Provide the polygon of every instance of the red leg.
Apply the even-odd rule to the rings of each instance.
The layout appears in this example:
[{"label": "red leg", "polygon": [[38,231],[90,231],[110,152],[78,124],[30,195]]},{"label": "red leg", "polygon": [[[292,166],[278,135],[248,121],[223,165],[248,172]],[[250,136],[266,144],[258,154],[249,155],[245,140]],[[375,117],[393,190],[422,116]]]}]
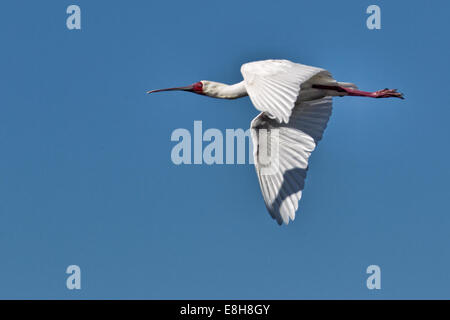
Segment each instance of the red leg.
[{"label": "red leg", "polygon": [[373,92],[368,92],[355,89],[346,87],[338,86],[316,85],[312,85],[313,88],[329,90],[334,90],[334,91],[346,93],[345,95],[354,96],[358,96],[376,98],[385,98],[394,97],[404,99],[403,94],[399,92],[395,89],[387,89],[380,90]]}]

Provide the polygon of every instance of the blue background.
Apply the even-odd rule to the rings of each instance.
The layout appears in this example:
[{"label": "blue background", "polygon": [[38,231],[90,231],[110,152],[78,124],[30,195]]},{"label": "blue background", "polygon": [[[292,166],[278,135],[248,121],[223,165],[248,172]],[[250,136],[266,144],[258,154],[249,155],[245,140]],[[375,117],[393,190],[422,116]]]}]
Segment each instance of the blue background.
[{"label": "blue background", "polygon": [[[257,299],[348,298],[450,298],[449,135],[448,75],[449,71],[448,14],[450,7],[447,1],[178,1],[18,1],[2,1],[0,13],[0,298],[253,298]],[[202,120],[204,129],[246,128],[257,113],[247,98],[231,101],[216,100],[182,92],[147,96],[145,90],[192,83],[204,79],[232,83],[241,81],[240,64],[266,58],[282,58],[328,69],[338,80],[354,82],[363,90],[400,88],[407,100],[392,99],[336,98],[332,117],[323,139],[310,159],[310,168],[296,221],[280,228],[266,212],[253,165],[174,165],[171,161],[171,132],[177,128],[193,129],[193,120]],[[82,31],[66,29],[66,7],[72,3],[82,7]],[[381,6],[382,30],[367,30],[365,9],[372,3]],[[366,289],[366,268],[373,263],[382,267],[381,291]],[[66,289],[66,268],[73,263],[82,269],[82,290]]]}]

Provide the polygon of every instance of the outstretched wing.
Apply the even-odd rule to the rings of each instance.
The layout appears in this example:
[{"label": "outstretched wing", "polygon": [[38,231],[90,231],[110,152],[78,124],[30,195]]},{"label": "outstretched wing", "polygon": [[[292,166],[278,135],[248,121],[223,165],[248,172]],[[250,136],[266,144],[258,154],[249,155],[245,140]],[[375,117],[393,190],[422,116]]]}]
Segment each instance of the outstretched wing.
[{"label": "outstretched wing", "polygon": [[251,133],[253,145],[253,153],[255,166],[264,200],[267,208],[272,217],[280,224],[284,222],[286,224],[295,219],[295,214],[298,208],[298,202],[301,197],[307,170],[309,156],[321,139],[332,111],[332,97],[326,97],[322,99],[298,103],[293,110],[288,123],[282,123],[270,118],[263,113],[259,114],[251,123]]},{"label": "outstretched wing", "polygon": [[241,70],[247,92],[255,108],[267,114],[270,118],[274,118],[279,122],[287,123],[294,107],[301,88],[301,85],[312,77],[321,72],[326,76],[332,77],[328,72],[323,69],[299,64],[286,60],[266,60],[262,61],[252,62],[242,65]]}]

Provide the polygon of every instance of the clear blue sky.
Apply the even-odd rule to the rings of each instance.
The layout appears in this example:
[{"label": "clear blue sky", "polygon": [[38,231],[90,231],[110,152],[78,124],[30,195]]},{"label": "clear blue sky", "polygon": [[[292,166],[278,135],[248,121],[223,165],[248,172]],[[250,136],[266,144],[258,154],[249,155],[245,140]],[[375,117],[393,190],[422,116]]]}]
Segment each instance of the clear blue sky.
[{"label": "clear blue sky", "polygon": [[[449,126],[448,77],[449,72],[448,1],[208,1],[10,1],[3,1],[0,16],[0,298],[257,298],[273,299],[328,298],[450,298]],[[310,168],[296,221],[288,226],[278,227],[265,209],[254,168],[250,165],[174,165],[170,160],[172,130],[179,128],[192,129],[194,120],[203,120],[203,128],[246,128],[257,113],[248,98],[232,101],[221,101],[182,92],[146,96],[145,90],[175,85],[184,85],[204,79],[231,83],[241,81],[240,64],[266,58],[282,58],[328,69],[338,80],[355,82],[362,89],[400,88],[407,100],[350,98],[335,99],[334,112],[321,143],[311,157]],[[77,3],[82,9],[82,31],[69,31],[66,27],[66,7]],[[82,290],[67,291],[65,269],[73,263],[82,267]],[[382,9],[382,30],[371,31],[366,28],[366,7],[377,3]],[[382,267],[381,291],[366,289],[366,268],[373,263]]]}]

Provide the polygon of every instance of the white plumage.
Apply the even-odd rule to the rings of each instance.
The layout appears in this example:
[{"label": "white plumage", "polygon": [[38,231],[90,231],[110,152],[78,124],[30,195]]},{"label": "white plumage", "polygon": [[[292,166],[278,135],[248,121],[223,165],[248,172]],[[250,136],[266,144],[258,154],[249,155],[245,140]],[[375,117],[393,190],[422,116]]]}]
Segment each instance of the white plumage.
[{"label": "white plumage", "polygon": [[300,93],[301,85],[316,75],[322,73],[332,79],[328,72],[322,69],[299,64],[284,60],[267,60],[262,61],[247,63],[241,67],[241,72],[243,76],[246,90],[255,108],[262,112],[266,112],[270,116],[282,122],[287,123]]},{"label": "white plumage", "polygon": [[271,216],[280,224],[294,220],[304,186],[310,155],[321,139],[332,112],[332,96],[361,96],[377,98],[394,97],[403,98],[402,94],[394,90],[385,89],[374,92],[359,91],[354,84],[335,81],[329,72],[323,69],[291,62],[287,60],[266,60],[242,64],[241,71],[244,81],[233,85],[203,80],[190,86],[149,91],[149,93],[162,91],[177,90],[189,91],[217,98],[234,99],[248,95],[256,109],[262,112],[250,123],[253,146],[255,167],[265,204]]},{"label": "white plumage", "polygon": [[[263,197],[267,208],[272,217],[280,224],[284,222],[286,224],[295,219],[295,214],[298,208],[298,203],[301,197],[308,166],[308,160],[317,143],[321,138],[331,114],[332,101],[330,97],[309,101],[303,101],[299,98],[302,86],[319,73],[329,83],[335,82],[329,73],[323,69],[294,63],[286,60],[269,60],[244,64],[241,68],[245,86],[248,94],[255,108],[262,111],[251,123],[251,130],[254,152],[254,162]],[[266,174],[261,168],[259,154],[260,136],[259,131],[266,128],[270,146],[278,145],[277,155],[271,157],[277,157],[271,165],[270,169]],[[278,135],[269,135],[272,130],[278,130]]]},{"label": "white plumage", "polygon": [[[332,104],[331,96],[317,100],[298,102],[292,110],[288,123],[279,122],[269,117],[264,113],[259,114],[251,123],[251,131],[254,150],[254,162],[265,204],[272,217],[279,223],[283,222],[288,225],[289,219],[294,220],[299,201],[301,197],[307,170],[309,156],[321,138],[331,114]],[[278,161],[266,175],[261,169],[259,155],[259,137],[262,128],[271,131],[277,128],[279,133],[274,137],[270,136],[269,145],[278,144]]]}]

